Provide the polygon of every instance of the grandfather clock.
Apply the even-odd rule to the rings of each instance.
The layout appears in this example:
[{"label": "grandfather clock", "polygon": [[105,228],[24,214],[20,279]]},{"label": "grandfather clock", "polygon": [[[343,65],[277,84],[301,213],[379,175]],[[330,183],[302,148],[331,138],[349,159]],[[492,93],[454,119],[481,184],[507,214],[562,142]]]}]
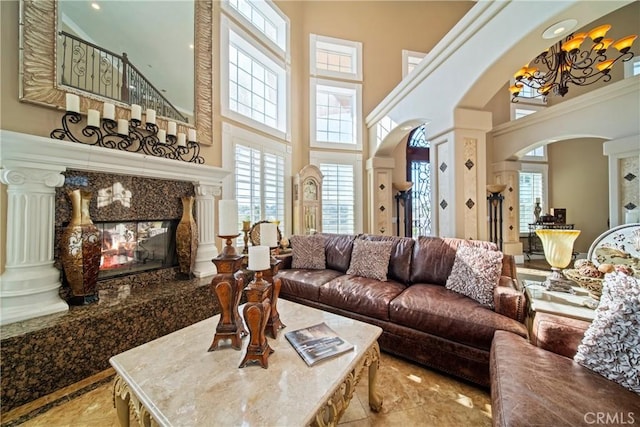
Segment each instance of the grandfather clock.
[{"label": "grandfather clock", "polygon": [[293,225],[294,234],[311,234],[322,231],[322,186],[323,176],[319,168],[314,165],[307,165],[300,170],[294,178]]}]

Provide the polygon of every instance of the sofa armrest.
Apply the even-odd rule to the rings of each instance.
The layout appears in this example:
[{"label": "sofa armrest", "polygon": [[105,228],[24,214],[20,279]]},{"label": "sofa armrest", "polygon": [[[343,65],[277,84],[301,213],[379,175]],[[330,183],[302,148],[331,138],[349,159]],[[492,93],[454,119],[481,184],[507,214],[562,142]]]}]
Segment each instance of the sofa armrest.
[{"label": "sofa armrest", "polygon": [[523,292],[517,289],[517,284],[515,280],[510,277],[505,276],[501,276],[498,285],[494,290],[494,303],[496,312],[516,320],[519,322],[524,323],[526,302],[525,296]]},{"label": "sofa armrest", "polygon": [[536,313],[532,328],[531,342],[538,347],[564,356],[572,359],[576,353],[578,345],[581,343],[585,332],[590,324],[589,322],[555,315],[546,313]]},{"label": "sofa armrest", "polygon": [[292,263],[292,254],[290,251],[289,253],[276,255],[275,258],[282,261],[280,265],[280,269],[284,270],[285,269],[291,269]]}]

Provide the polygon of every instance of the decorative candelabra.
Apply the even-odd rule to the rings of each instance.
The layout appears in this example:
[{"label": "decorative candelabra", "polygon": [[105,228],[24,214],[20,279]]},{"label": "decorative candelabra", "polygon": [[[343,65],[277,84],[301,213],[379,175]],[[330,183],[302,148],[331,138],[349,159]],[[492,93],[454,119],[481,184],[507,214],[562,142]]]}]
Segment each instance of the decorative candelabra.
[{"label": "decorative candelabra", "polygon": [[505,184],[492,184],[487,186],[487,190],[490,194],[487,196],[489,212],[489,239],[498,245],[501,251],[502,249],[503,241],[502,226],[503,222],[502,207],[504,197],[501,193],[505,190],[506,186]]},{"label": "decorative candelabra", "polygon": [[396,223],[397,231],[397,235],[400,236],[400,208],[401,202],[404,207],[403,218],[404,233],[406,237],[412,237],[411,218],[411,193],[410,191],[413,185],[413,182],[405,181],[407,182],[396,183],[392,184],[400,191],[395,195],[396,203],[396,210],[398,218]]},{"label": "decorative candelabra", "polygon": [[233,232],[237,218],[237,202],[233,200],[219,200],[220,221],[219,226],[220,238],[226,242],[221,253],[211,261],[216,265],[217,273],[212,280],[211,284],[220,306],[221,312],[220,318],[213,341],[208,351],[213,351],[217,349],[220,342],[230,338],[232,349],[241,350],[241,339],[247,335],[242,319],[239,314],[238,307],[242,293],[242,275],[234,274],[242,269],[243,256],[238,254],[233,244],[233,240],[241,234]]},{"label": "decorative candelabra", "polygon": [[247,221],[243,221],[243,226],[242,230],[244,234],[243,240],[244,242],[244,247],[242,252],[244,255],[248,255],[248,254],[249,233],[251,228],[251,224],[249,220],[245,220]]},{"label": "decorative candelabra", "polygon": [[113,149],[132,152],[139,152],[147,155],[200,164],[204,164],[204,158],[199,155],[200,147],[196,140],[196,133],[194,129],[189,129],[188,139],[184,133],[177,133],[177,122],[168,121],[168,130],[160,129],[156,124],[156,115],[154,110],[146,109],[146,123],[142,126],[140,105],[132,105],[131,120],[121,119],[115,120],[115,105],[104,103],[104,113],[102,119],[98,110],[88,109],[87,114],[87,120],[84,128],[81,124],[83,120],[79,107],[79,96],[72,94],[67,94],[67,106],[61,122],[62,128],[54,129],[49,137],[60,140],[66,140]]},{"label": "decorative candelabra", "polygon": [[[270,269],[270,259],[269,248],[265,246],[254,246],[249,249],[249,262],[248,269],[255,271],[254,279],[244,289],[247,299],[243,312],[250,335],[250,340],[244,357],[239,367],[242,368],[253,362],[257,362],[263,368],[268,368],[268,358],[274,351],[268,344],[265,333],[266,329],[271,313],[271,299],[273,286],[263,278],[263,272]],[[240,283],[244,282],[240,277]]]}]

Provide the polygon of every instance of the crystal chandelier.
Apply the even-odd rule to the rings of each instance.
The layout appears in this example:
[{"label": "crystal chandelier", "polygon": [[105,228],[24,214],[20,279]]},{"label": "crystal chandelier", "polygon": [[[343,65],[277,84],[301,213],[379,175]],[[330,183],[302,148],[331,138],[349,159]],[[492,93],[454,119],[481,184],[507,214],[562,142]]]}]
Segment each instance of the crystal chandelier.
[{"label": "crystal chandelier", "polygon": [[[625,62],[631,59],[634,55],[629,49],[638,35],[631,35],[615,41],[604,37],[612,25],[602,25],[586,33],[577,33],[568,36],[564,41],[560,41],[536,57],[533,61],[533,67],[528,64],[523,67],[514,75],[516,83],[509,88],[512,95],[512,102],[517,102],[519,98],[546,98],[550,91],[557,95],[564,96],[568,91],[568,83],[580,86],[586,86],[601,80],[607,83],[611,78],[610,71],[614,64],[619,61]],[[588,37],[594,42],[588,50],[579,50]],[[526,87],[532,90],[522,90]],[[606,56],[609,52],[610,59]]]}]

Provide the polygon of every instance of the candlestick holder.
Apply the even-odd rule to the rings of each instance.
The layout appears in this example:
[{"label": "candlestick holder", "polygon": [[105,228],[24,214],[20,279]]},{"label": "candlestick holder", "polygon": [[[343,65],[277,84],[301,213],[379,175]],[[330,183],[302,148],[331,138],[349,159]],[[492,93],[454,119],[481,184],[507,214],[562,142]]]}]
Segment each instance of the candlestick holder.
[{"label": "candlestick holder", "polygon": [[251,229],[251,225],[250,221],[243,221],[243,226],[242,230],[244,234],[244,239],[243,237],[244,243],[244,247],[242,253],[246,255],[248,254],[249,233]]},{"label": "candlestick holder", "polygon": [[237,254],[235,248],[232,244],[232,239],[240,235],[233,236],[218,236],[226,240],[226,245],[221,254],[211,260],[216,265],[217,273],[212,280],[211,285],[220,305],[221,313],[220,318],[213,341],[208,351],[213,351],[217,349],[220,341],[231,339],[231,347],[237,350],[241,350],[241,339],[248,334],[245,328],[242,319],[239,314],[238,307],[242,293],[242,275],[238,274],[242,268],[243,256]]},{"label": "candlestick holder", "polygon": [[[251,363],[257,362],[263,368],[268,368],[268,358],[274,351],[268,344],[266,337],[265,332],[271,311],[271,304],[270,297],[272,285],[263,278],[263,271],[255,271],[254,280],[250,282],[244,290],[247,300],[243,312],[246,323],[249,330],[250,340],[244,357],[239,367],[242,368]],[[243,279],[239,278],[241,284]]]},{"label": "candlestick holder", "polygon": [[147,155],[200,164],[204,164],[204,159],[200,154],[200,145],[194,141],[185,141],[184,145],[178,144],[178,137],[169,134],[164,142],[157,137],[159,129],[155,124],[147,123],[142,128],[140,120],[130,119],[127,123],[126,135],[118,132],[118,123],[114,120],[102,118],[100,127],[87,125],[82,127],[82,116],[79,112],[66,111],[61,120],[62,128],[54,129],[50,134],[51,139],[66,140],[107,148],[133,152],[139,152]]},{"label": "candlestick holder", "polygon": [[281,320],[277,308],[277,304],[281,287],[281,280],[275,277],[277,274],[281,266],[282,260],[278,259],[271,255],[270,262],[270,269],[263,272],[263,278],[268,282],[272,284],[269,297],[271,302],[271,312],[267,324],[266,331],[271,337],[275,339],[279,330],[285,328],[286,326]]}]

